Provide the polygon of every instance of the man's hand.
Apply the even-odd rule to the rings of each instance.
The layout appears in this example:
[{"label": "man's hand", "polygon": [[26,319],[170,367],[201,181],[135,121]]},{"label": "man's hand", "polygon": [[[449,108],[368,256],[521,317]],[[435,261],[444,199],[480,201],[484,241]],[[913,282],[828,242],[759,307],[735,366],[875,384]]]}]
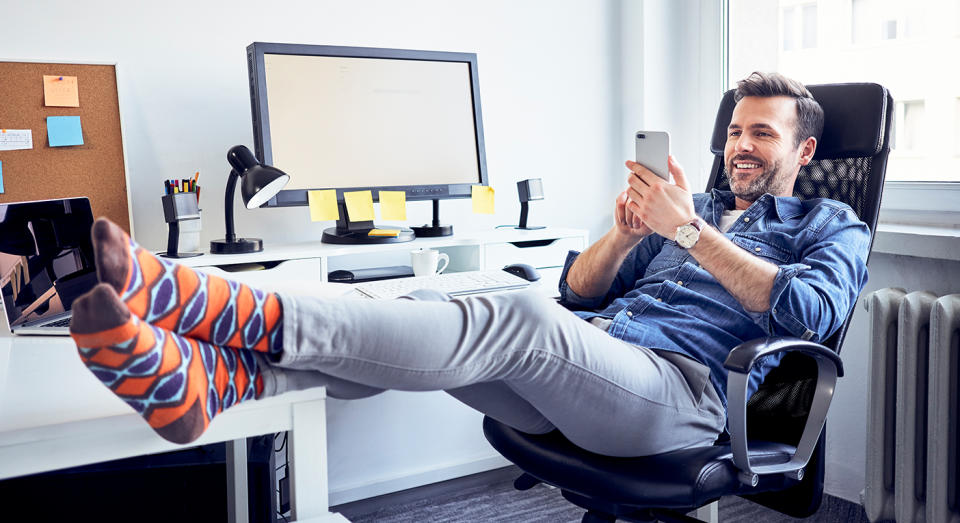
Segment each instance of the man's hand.
[{"label": "man's hand", "polygon": [[615,230],[618,235],[625,244],[634,245],[644,237],[653,231],[647,226],[633,212],[628,209],[627,204],[630,201],[626,190],[620,194],[616,200],[615,209]]},{"label": "man's hand", "polygon": [[661,236],[670,239],[674,239],[677,228],[694,220],[696,215],[688,182],[681,166],[670,155],[669,160],[669,170],[675,180],[675,184],[670,184],[640,164],[627,160],[626,165],[631,171],[628,180],[629,187],[626,192],[627,198],[625,210],[640,220],[647,227]]}]

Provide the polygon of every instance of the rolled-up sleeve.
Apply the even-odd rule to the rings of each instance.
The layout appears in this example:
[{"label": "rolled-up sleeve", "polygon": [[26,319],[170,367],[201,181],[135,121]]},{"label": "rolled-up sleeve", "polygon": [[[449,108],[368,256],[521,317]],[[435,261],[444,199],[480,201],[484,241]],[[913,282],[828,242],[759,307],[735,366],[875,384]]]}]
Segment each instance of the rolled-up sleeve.
[{"label": "rolled-up sleeve", "polygon": [[867,279],[866,257],[869,249],[870,233],[866,225],[848,208],[837,213],[817,231],[806,231],[816,237],[803,253],[800,262],[780,266],[770,295],[771,310],[760,313],[751,313],[753,320],[772,335],[788,335],[816,341],[826,338],[844,323]]},{"label": "rolled-up sleeve", "polygon": [[569,270],[580,253],[575,251],[569,251],[559,282],[560,304],[574,308],[585,309],[593,309],[602,307],[608,304],[617,297],[632,289],[636,282],[643,274],[652,259],[659,251],[663,241],[662,237],[655,234],[650,234],[638,243],[629,253],[620,267],[609,289],[603,295],[595,297],[582,297],[569,288],[567,277]]}]

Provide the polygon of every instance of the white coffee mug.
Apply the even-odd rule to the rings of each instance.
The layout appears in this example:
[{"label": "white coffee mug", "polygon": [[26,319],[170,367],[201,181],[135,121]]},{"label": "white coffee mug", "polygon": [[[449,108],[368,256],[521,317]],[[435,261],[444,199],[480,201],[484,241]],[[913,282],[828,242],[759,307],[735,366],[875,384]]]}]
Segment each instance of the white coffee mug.
[{"label": "white coffee mug", "polygon": [[[436,250],[423,248],[411,251],[411,262],[413,270],[415,276],[427,276],[442,273],[449,263],[449,256]],[[438,267],[440,260],[444,262]]]}]

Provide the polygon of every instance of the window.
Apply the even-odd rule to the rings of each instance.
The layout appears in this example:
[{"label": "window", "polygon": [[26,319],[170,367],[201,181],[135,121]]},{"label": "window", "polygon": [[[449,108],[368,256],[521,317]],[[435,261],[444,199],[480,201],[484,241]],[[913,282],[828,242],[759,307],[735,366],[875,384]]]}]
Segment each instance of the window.
[{"label": "window", "polygon": [[892,149],[904,153],[919,153],[926,141],[922,135],[924,129],[925,105],[922,100],[897,102],[894,144]]},{"label": "window", "polygon": [[817,47],[817,4],[806,4],[804,5],[789,5],[781,8],[782,31],[782,51],[791,51],[797,49],[808,49]]},{"label": "window", "polygon": [[954,153],[956,156],[960,156],[960,98],[956,98],[954,102]]},{"label": "window", "polygon": [[960,68],[953,67],[949,57],[960,55],[960,1],[836,0],[727,0],[729,25],[727,58],[729,87],[755,70],[779,72],[809,84],[841,82],[876,82],[888,88],[896,102],[892,151],[888,161],[887,180],[894,182],[960,182]]},{"label": "window", "polygon": [[787,8],[783,9],[783,28],[782,32],[783,38],[783,45],[782,47],[784,51],[789,51],[794,49],[795,45],[794,41],[795,37],[795,10],[792,6]]},{"label": "window", "polygon": [[817,7],[815,3],[811,5],[806,5],[802,7],[802,47],[806,49],[817,47]]}]

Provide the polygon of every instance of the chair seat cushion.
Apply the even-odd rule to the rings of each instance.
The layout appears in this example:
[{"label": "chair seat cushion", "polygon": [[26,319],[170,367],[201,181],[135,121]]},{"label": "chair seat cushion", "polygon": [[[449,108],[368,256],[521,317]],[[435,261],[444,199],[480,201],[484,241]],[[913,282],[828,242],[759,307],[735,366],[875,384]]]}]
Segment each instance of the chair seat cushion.
[{"label": "chair seat cushion", "polygon": [[[603,500],[608,503],[639,508],[695,508],[726,495],[750,494],[785,488],[797,482],[780,474],[761,476],[759,485],[753,488],[743,485],[738,478],[738,471],[733,463],[731,446],[726,444],[685,449],[651,456],[633,458],[611,457],[588,452],[573,444],[558,431],[537,435],[523,433],[485,416],[483,427],[486,438],[498,452],[530,475],[544,482],[587,498]],[[750,465],[785,463],[794,452],[794,447],[779,443],[750,441]]]}]

